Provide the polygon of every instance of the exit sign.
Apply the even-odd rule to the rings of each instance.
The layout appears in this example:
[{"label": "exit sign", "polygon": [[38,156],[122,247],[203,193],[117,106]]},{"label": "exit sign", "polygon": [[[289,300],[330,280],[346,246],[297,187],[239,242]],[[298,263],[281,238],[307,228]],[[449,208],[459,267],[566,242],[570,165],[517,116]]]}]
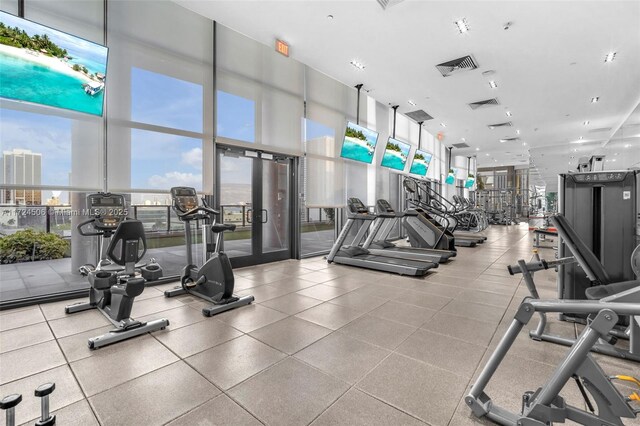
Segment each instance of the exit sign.
[{"label": "exit sign", "polygon": [[285,42],[281,40],[277,39],[276,40],[276,51],[281,54],[287,57],[289,57],[289,45]]}]

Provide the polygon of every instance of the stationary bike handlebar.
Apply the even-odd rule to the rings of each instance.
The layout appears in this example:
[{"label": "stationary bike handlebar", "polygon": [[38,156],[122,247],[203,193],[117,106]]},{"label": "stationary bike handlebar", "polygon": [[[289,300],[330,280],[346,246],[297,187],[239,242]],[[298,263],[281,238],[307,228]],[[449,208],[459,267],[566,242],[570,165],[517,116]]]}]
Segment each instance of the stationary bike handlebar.
[{"label": "stationary bike handlebar", "polygon": [[209,207],[201,206],[199,206],[192,209],[188,210],[184,212],[180,212],[179,210],[176,210],[176,214],[181,218],[187,216],[193,215],[199,212],[205,212],[214,215],[219,215],[219,211],[216,210]]},{"label": "stationary bike handlebar", "polygon": [[77,229],[81,236],[99,236],[104,235],[104,231],[100,231],[96,230],[93,232],[89,232],[84,230],[85,226],[95,222],[95,218],[92,218],[77,225]]}]

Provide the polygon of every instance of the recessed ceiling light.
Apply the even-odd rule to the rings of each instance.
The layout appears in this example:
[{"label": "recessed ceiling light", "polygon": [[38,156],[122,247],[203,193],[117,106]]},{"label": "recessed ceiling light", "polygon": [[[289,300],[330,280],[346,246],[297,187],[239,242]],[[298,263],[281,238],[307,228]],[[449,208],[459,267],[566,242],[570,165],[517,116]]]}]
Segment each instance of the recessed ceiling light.
[{"label": "recessed ceiling light", "polygon": [[594,97],[591,99],[591,103],[597,103],[599,101],[599,97]]},{"label": "recessed ceiling light", "polygon": [[486,152],[486,156],[489,156],[491,154],[487,153]]},{"label": "recessed ceiling light", "polygon": [[617,159],[612,159],[612,162],[615,162],[616,160]]},{"label": "recessed ceiling light", "polygon": [[522,145],[525,146],[528,144],[525,142],[524,141]]},{"label": "recessed ceiling light", "polygon": [[460,139],[463,140],[461,141],[466,142],[466,140],[464,137]]},{"label": "recessed ceiling light", "polygon": [[327,19],[331,20],[335,17],[333,15],[329,14],[328,16],[327,14]]},{"label": "recessed ceiling light", "polygon": [[506,116],[511,117],[512,115],[513,114],[509,111],[506,111]]},{"label": "recessed ceiling light", "polygon": [[476,151],[479,151],[480,149],[481,148],[476,148]]},{"label": "recessed ceiling light", "polygon": [[583,122],[583,125],[588,125],[589,124],[589,120],[587,120]]},{"label": "recessed ceiling light", "polygon": [[356,60],[353,60],[349,63],[358,69],[361,70],[362,70],[366,67],[364,65]]},{"label": "recessed ceiling light", "polygon": [[632,145],[630,144],[625,144],[624,147],[626,148],[628,148]]},{"label": "recessed ceiling light", "polygon": [[416,103],[414,101],[410,100],[408,100],[408,103],[413,106],[416,106]]},{"label": "recessed ceiling light", "polygon": [[616,53],[617,52],[610,52],[606,55],[604,63],[608,63],[611,62],[615,59]]},{"label": "recessed ceiling light", "polygon": [[497,89],[497,83],[494,81],[493,80],[489,81],[489,83],[490,87],[495,89],[496,87]]},{"label": "recessed ceiling light", "polygon": [[467,24],[466,18],[463,18],[455,22],[455,26],[456,25],[460,33],[462,34],[469,31],[468,22]]},{"label": "recessed ceiling light", "polygon": [[446,124],[442,123],[439,124],[443,127],[446,127]]},{"label": "recessed ceiling light", "polygon": [[516,130],[516,133],[519,134],[521,133],[520,130]]}]

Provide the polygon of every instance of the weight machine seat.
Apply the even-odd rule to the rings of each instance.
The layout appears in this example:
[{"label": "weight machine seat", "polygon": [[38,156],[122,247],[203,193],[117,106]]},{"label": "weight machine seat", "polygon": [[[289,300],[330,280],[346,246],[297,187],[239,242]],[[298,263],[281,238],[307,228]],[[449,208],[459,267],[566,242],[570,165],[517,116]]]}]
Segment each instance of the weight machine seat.
[{"label": "weight machine seat", "polygon": [[553,223],[557,231],[560,236],[570,248],[579,264],[584,269],[588,276],[594,277],[596,282],[601,285],[608,285],[612,283],[606,271],[596,256],[582,240],[575,231],[564,216],[558,213],[550,217],[551,222]]},{"label": "weight machine seat", "polygon": [[236,225],[232,224],[215,224],[211,226],[211,232],[216,233],[220,233],[226,231],[235,231],[236,227]]},{"label": "weight machine seat", "polygon": [[635,280],[631,281],[627,281],[605,285],[601,285],[592,287],[586,290],[585,292],[587,299],[592,300],[599,300],[631,289],[636,287],[640,287],[640,280]]},{"label": "weight machine seat", "polygon": [[[121,222],[112,237],[107,250],[107,256],[117,264],[123,266],[128,262],[137,263],[142,259],[147,250],[145,233],[142,222],[138,220],[126,220]],[[136,254],[128,253],[128,247],[127,242],[134,241],[138,243],[138,249]]]}]

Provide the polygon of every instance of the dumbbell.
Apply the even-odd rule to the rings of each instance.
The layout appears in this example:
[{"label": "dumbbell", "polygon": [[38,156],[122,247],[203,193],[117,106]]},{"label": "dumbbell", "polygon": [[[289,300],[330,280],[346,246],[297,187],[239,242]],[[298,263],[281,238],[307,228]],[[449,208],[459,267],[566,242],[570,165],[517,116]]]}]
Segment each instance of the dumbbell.
[{"label": "dumbbell", "polygon": [[22,400],[22,394],[12,394],[3,398],[0,402],[0,409],[6,410],[6,426],[15,426],[15,408]]},{"label": "dumbbell", "polygon": [[37,426],[50,426],[55,425],[56,421],[56,416],[51,416],[49,412],[49,396],[55,389],[55,383],[46,383],[36,388],[34,392],[35,396],[41,398],[41,418],[34,424]]}]

